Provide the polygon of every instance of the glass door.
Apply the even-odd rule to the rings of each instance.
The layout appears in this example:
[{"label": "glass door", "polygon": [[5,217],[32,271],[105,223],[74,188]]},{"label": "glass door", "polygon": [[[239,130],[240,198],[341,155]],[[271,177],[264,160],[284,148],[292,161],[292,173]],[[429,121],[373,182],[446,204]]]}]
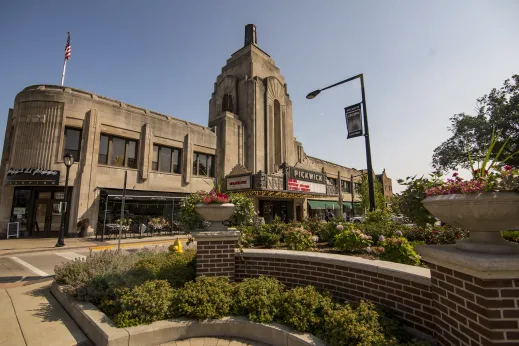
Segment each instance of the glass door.
[{"label": "glass door", "polygon": [[50,201],[46,200],[36,200],[35,211],[35,215],[32,235],[39,237],[45,237],[48,232],[48,225],[50,221],[49,218]]}]

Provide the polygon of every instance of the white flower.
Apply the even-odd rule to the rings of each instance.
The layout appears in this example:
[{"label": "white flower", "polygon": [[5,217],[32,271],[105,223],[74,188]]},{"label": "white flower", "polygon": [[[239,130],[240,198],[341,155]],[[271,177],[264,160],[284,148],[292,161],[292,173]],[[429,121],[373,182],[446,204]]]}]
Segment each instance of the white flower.
[{"label": "white flower", "polygon": [[380,235],[379,238],[379,242],[384,242],[385,241],[385,237],[382,235]]},{"label": "white flower", "polygon": [[371,247],[367,247],[366,250],[366,252],[371,253],[372,251]]},{"label": "white flower", "polygon": [[336,230],[341,231],[343,231],[344,228],[343,225],[339,224],[336,226]]},{"label": "white flower", "polygon": [[404,234],[400,231],[396,231],[395,234],[400,237]]}]

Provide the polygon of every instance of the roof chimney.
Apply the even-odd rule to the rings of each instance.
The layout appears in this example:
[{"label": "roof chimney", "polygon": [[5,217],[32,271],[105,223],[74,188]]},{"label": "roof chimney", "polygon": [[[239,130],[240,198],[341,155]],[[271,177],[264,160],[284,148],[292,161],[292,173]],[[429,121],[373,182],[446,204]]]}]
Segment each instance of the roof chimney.
[{"label": "roof chimney", "polygon": [[245,27],[245,33],[244,46],[246,46],[252,44],[257,45],[256,26],[253,24],[247,24]]}]

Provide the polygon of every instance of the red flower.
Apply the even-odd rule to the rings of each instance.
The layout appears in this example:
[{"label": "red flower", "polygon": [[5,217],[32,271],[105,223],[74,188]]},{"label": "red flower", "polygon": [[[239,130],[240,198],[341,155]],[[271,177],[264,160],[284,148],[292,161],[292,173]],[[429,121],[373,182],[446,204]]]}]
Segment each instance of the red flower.
[{"label": "red flower", "polygon": [[480,171],[477,169],[475,171],[474,169],[474,174],[476,174]]},{"label": "red flower", "polygon": [[510,165],[506,165],[505,167],[504,165],[504,170],[507,171],[509,171],[513,169]]},{"label": "red flower", "polygon": [[453,177],[457,177],[458,175],[457,171],[456,173],[455,171],[452,175]]}]

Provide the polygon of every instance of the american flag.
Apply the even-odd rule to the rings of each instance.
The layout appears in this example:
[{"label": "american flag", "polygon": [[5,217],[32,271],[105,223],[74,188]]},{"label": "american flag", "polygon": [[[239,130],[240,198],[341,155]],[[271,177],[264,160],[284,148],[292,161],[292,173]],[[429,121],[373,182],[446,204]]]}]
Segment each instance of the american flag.
[{"label": "american flag", "polygon": [[69,60],[71,55],[71,51],[70,38],[70,32],[68,32],[68,37],[65,49],[65,60]]}]

